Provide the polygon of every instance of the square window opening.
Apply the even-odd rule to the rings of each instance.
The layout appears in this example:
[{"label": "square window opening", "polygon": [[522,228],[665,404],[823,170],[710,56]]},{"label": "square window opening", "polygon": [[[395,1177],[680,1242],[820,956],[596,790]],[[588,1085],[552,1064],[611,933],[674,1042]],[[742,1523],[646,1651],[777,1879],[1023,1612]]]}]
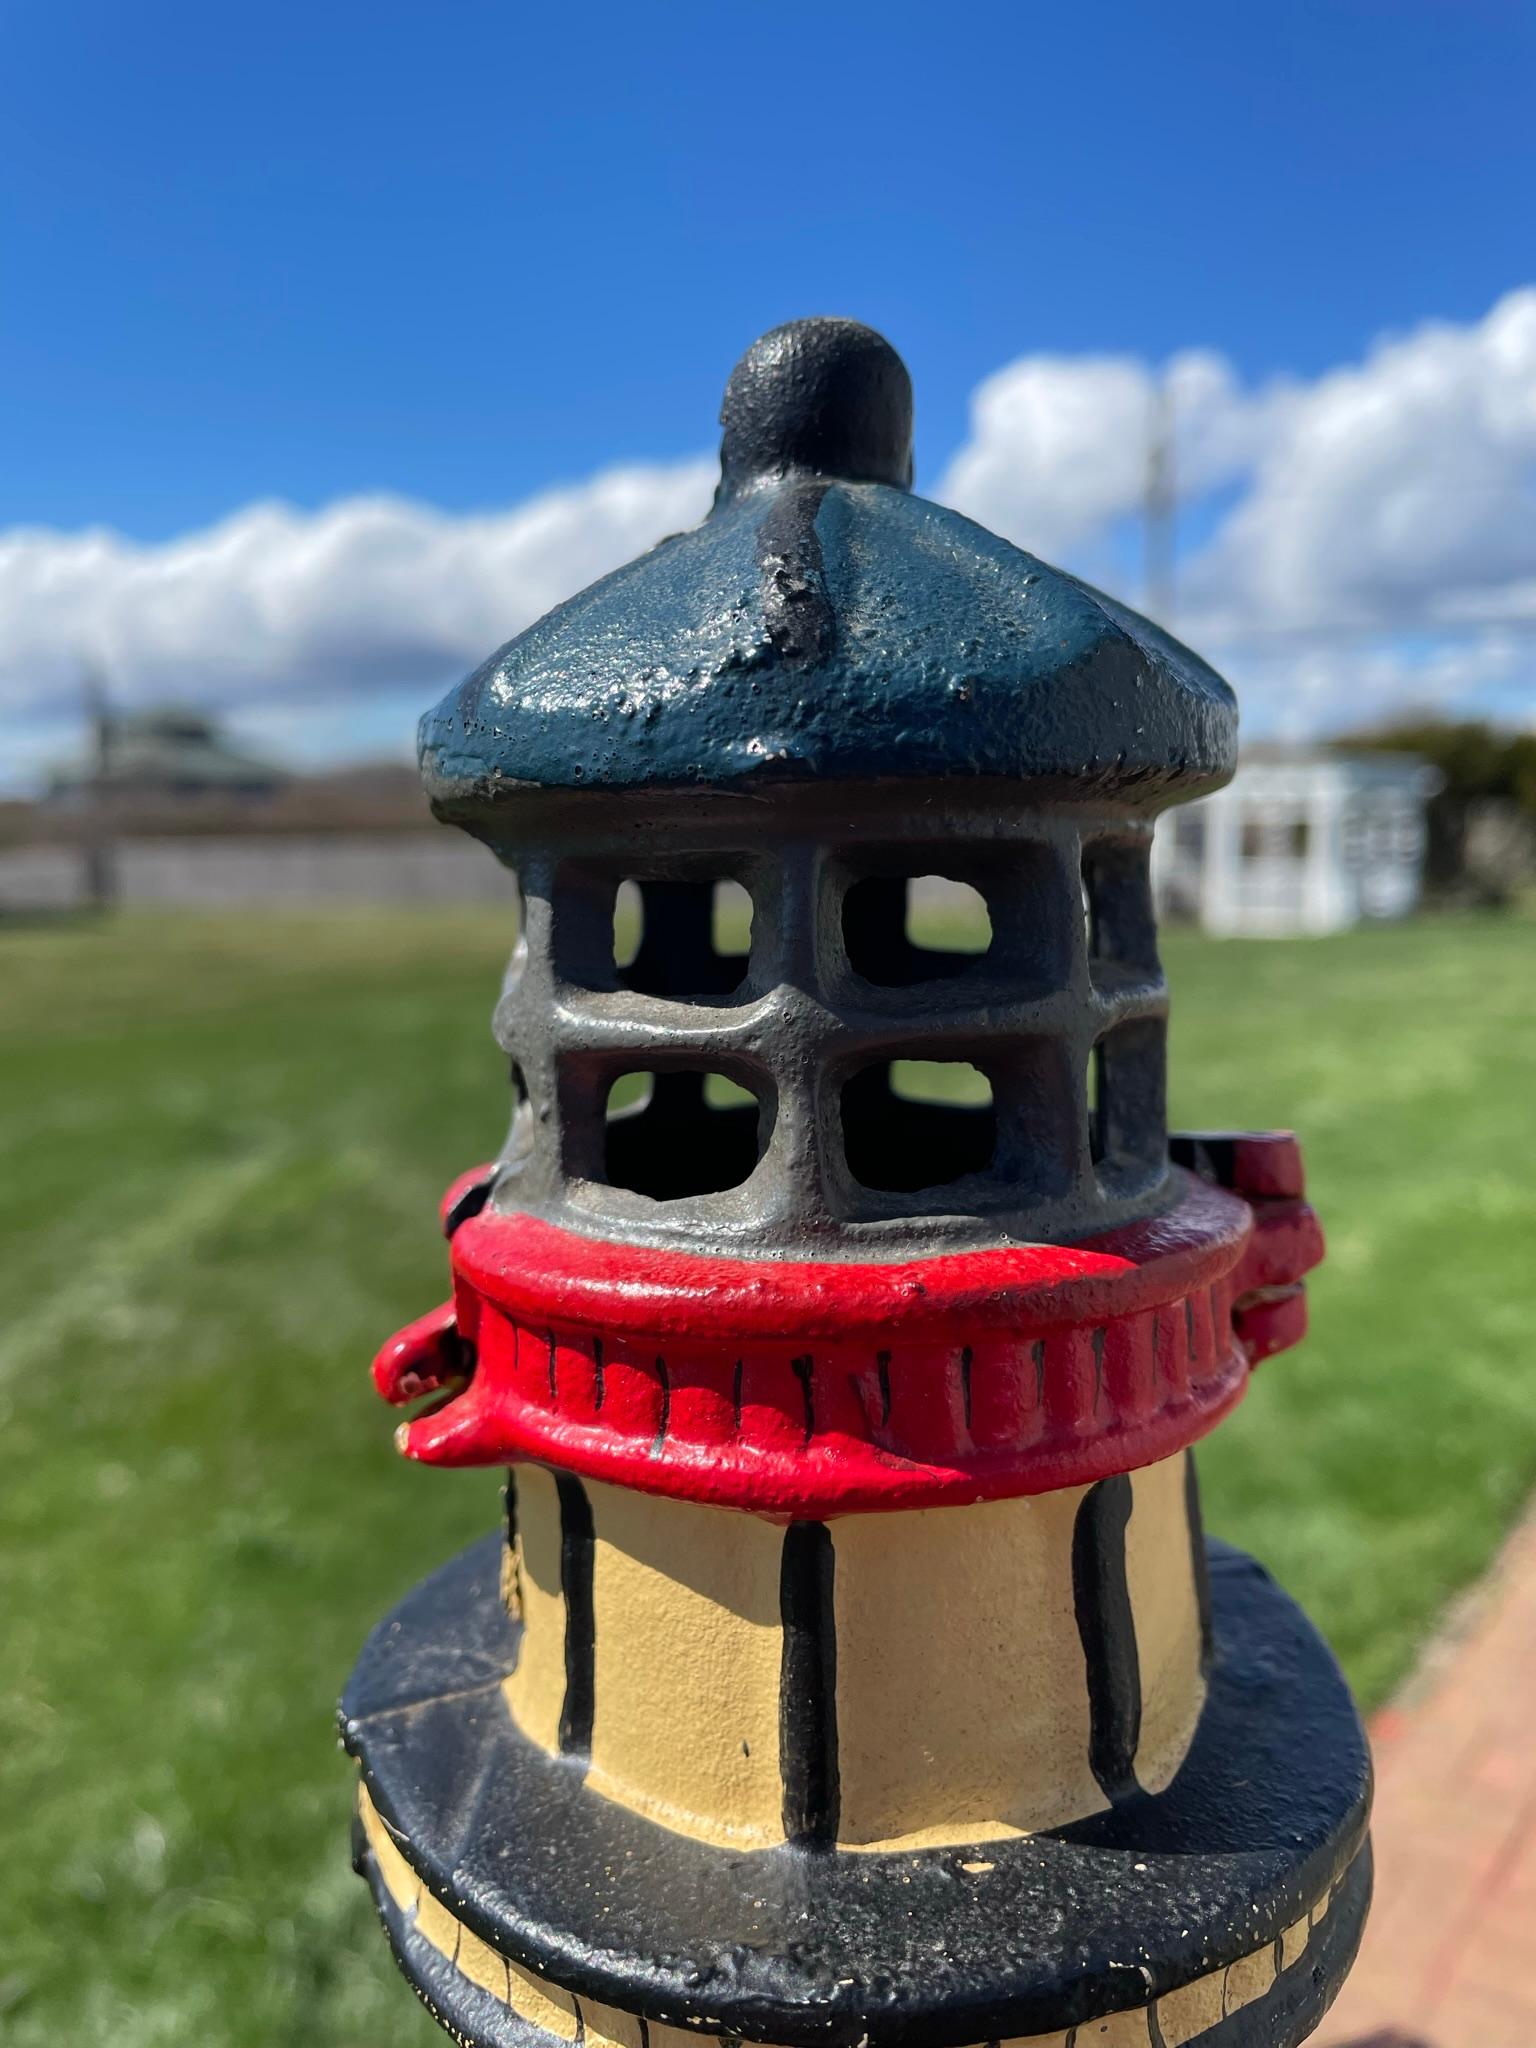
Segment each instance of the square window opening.
[{"label": "square window opening", "polygon": [[765,1152],[772,1125],[771,1104],[736,1076],[698,1069],[666,1069],[653,1072],[629,1071],[614,1077],[608,1087],[604,1109],[603,1177],[606,1183],[664,1203],[738,1188],[752,1176]]},{"label": "square window opening", "polygon": [[914,948],[957,958],[959,964],[988,952],[993,940],[992,924],[985,895],[969,883],[936,873],[910,877],[906,883],[905,936]]},{"label": "square window opening", "polygon": [[1115,974],[1157,975],[1161,972],[1150,873],[1150,842],[1110,840],[1086,845],[1082,857],[1082,889],[1090,966],[1096,975]]},{"label": "square window opening", "polygon": [[997,1154],[997,1113],[990,1076],[966,1061],[895,1060],[872,1064],[853,1075],[842,1085],[840,1107],[845,1157],[849,1172],[860,1185],[875,1191],[908,1194],[946,1186],[992,1171]]},{"label": "square window opening", "polygon": [[840,922],[844,956],[851,974],[875,988],[906,988],[932,983],[940,995],[946,982],[985,981],[1025,1000],[1060,989],[1068,979],[1072,955],[1072,910],[1056,848],[1046,840],[1019,839],[977,847],[918,846],[860,853],[842,894]]},{"label": "square window opening", "polygon": [[938,872],[918,875],[869,875],[852,882],[843,899],[843,936],[845,953],[854,972],[877,986],[902,987],[964,975],[992,951],[993,927],[986,896],[970,883]]},{"label": "square window opening", "polygon": [[1159,1181],[1167,1161],[1165,1029],[1161,1018],[1131,1021],[1114,1027],[1092,1049],[1087,1078],[1087,1106],[1090,1155],[1102,1192],[1115,1197],[1141,1192]]},{"label": "square window opening", "polygon": [[673,1000],[722,997],[734,993],[746,978],[751,944],[752,900],[744,885],[730,879],[624,879],[615,891],[613,921],[613,969],[619,984],[637,993]]}]

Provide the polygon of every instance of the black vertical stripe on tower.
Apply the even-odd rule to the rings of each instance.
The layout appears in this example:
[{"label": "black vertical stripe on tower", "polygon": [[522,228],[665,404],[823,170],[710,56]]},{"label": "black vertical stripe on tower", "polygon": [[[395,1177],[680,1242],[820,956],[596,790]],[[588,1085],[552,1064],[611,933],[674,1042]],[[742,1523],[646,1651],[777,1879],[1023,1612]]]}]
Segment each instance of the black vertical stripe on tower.
[{"label": "black vertical stripe on tower", "polygon": [[1092,1485],[1079,1507],[1073,1532],[1072,1569],[1076,1620],[1085,1658],[1090,1714],[1089,1764],[1105,1796],[1114,1804],[1138,1793],[1134,1759],[1140,1734],[1141,1694],[1138,1652],[1127,1578],[1125,1538],[1133,1501],[1130,1475],[1119,1474]]},{"label": "black vertical stripe on tower", "polygon": [[594,1706],[593,1522],[590,1504],[581,1481],[571,1474],[556,1474],[561,1527],[560,1579],[565,1611],[565,1693],[559,1727],[560,1754],[582,1757],[590,1755]]},{"label": "black vertical stripe on tower", "polygon": [[1210,1577],[1194,1453],[1189,1449],[1185,1454],[1184,1498],[1190,1548],[1191,1564],[1199,1614],[1202,1673],[1208,1672],[1212,1657],[1213,1639]]},{"label": "black vertical stripe on tower", "polygon": [[821,1522],[792,1522],[785,1530],[781,1554],[780,1607],[783,1640],[780,1683],[779,1741],[785,1839],[804,1847],[829,1847],[836,1842],[840,1805],[836,1708],[836,1643],[834,1601],[834,1558],[830,1529]]}]

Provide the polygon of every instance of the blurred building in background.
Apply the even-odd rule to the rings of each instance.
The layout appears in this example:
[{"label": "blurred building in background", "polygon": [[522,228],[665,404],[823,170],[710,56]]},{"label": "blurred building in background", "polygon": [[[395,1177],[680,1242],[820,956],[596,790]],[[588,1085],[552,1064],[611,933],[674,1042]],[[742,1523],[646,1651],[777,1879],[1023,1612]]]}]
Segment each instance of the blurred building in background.
[{"label": "blurred building in background", "polygon": [[1423,886],[1427,806],[1441,779],[1429,763],[1410,755],[1260,748],[1249,749],[1231,785],[1165,819],[1155,839],[1153,873],[1160,917],[1198,922],[1207,932],[1231,936],[1318,934],[1346,929],[1365,919],[1402,918],[1418,907]]},{"label": "blurred building in background", "polygon": [[[0,802],[0,911],[65,909],[91,900],[162,906],[512,901],[511,879],[483,848],[437,830],[412,766],[376,760],[309,774],[249,757],[205,712],[168,708],[128,714],[101,705],[78,755],[56,765],[39,800]],[[1232,785],[1169,816],[1156,833],[1152,869],[1160,916],[1228,936],[1335,932],[1363,919],[1403,917],[1418,908],[1425,883],[1426,821],[1446,844],[1436,900],[1502,902],[1531,876],[1536,827],[1507,794],[1460,804],[1450,835],[1441,816],[1466,777],[1408,751],[1383,751],[1368,735],[1344,751],[1250,747]],[[931,876],[915,893],[916,914],[943,924],[952,944],[968,945],[969,893]]]},{"label": "blurred building in background", "polygon": [[119,711],[97,683],[89,691],[81,747],[53,768],[38,799],[0,802],[0,917],[110,904],[214,909],[242,904],[293,905],[513,900],[512,880],[484,849],[437,830],[413,767],[390,761],[360,762],[313,774],[247,754],[217,719],[197,709],[163,707],[143,712]]},{"label": "blurred building in background", "polygon": [[77,807],[87,804],[152,805],[210,798],[247,804],[270,801],[290,778],[284,770],[244,754],[225,740],[216,719],[195,709],[165,706],[141,712],[102,712],[97,718],[91,744],[77,755],[55,765],[49,775],[46,802]]}]

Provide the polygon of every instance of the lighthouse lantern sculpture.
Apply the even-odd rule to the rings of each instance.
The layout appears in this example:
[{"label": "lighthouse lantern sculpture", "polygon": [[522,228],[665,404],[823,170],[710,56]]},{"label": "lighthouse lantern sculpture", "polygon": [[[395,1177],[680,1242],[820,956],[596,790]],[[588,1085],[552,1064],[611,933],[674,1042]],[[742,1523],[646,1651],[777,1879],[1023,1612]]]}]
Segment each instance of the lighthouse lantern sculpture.
[{"label": "lighthouse lantern sculpture", "polygon": [[[503,1154],[447,1192],[453,1299],[385,1346],[374,1373],[389,1400],[426,1403],[398,1439],[421,1462],[507,1467],[505,1528],[434,1574],[377,1628],[349,1682],[341,1720],[361,1775],[356,1850],[402,1970],[453,2037],[481,2048],[677,2048],[687,2038],[814,2048],[1294,2044],[1314,2028],[1352,1959],[1369,1895],[1368,1760],[1347,1690],[1309,1623],[1253,1562],[1202,1537],[1192,1447],[1242,1396],[1252,1366],[1302,1334],[1302,1277],[1321,1247],[1288,1134],[1168,1137],[1163,1113],[1166,1007],[1147,873],[1154,816],[1231,774],[1236,711],[1225,683],[1151,623],[910,490],[911,392],[901,361],[867,328],[815,319],[764,336],[729,381],[719,494],[710,517],[552,612],[492,658],[423,722],[423,770],[437,813],[482,838],[519,877],[524,917],[495,1022],[512,1067],[514,1110]],[[945,887],[985,906],[983,951],[923,944],[922,905]],[[733,949],[718,912],[725,884],[750,901],[750,937]],[[615,949],[615,903],[638,885],[639,943]]]}]

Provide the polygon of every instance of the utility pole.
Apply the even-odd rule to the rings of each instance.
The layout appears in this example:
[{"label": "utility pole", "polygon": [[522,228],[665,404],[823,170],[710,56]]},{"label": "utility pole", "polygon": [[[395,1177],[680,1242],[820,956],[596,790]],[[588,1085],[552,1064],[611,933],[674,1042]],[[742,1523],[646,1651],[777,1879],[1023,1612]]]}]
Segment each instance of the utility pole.
[{"label": "utility pole", "polygon": [[1174,573],[1176,504],[1173,396],[1166,377],[1160,376],[1154,386],[1149,403],[1148,448],[1144,506],[1144,604],[1149,615],[1166,629],[1172,630],[1175,598]]},{"label": "utility pole", "polygon": [[110,779],[115,729],[111,706],[103,679],[94,668],[86,673],[83,691],[91,761],[83,833],[83,859],[86,902],[103,910],[115,904],[119,893],[116,849],[110,806]]}]

